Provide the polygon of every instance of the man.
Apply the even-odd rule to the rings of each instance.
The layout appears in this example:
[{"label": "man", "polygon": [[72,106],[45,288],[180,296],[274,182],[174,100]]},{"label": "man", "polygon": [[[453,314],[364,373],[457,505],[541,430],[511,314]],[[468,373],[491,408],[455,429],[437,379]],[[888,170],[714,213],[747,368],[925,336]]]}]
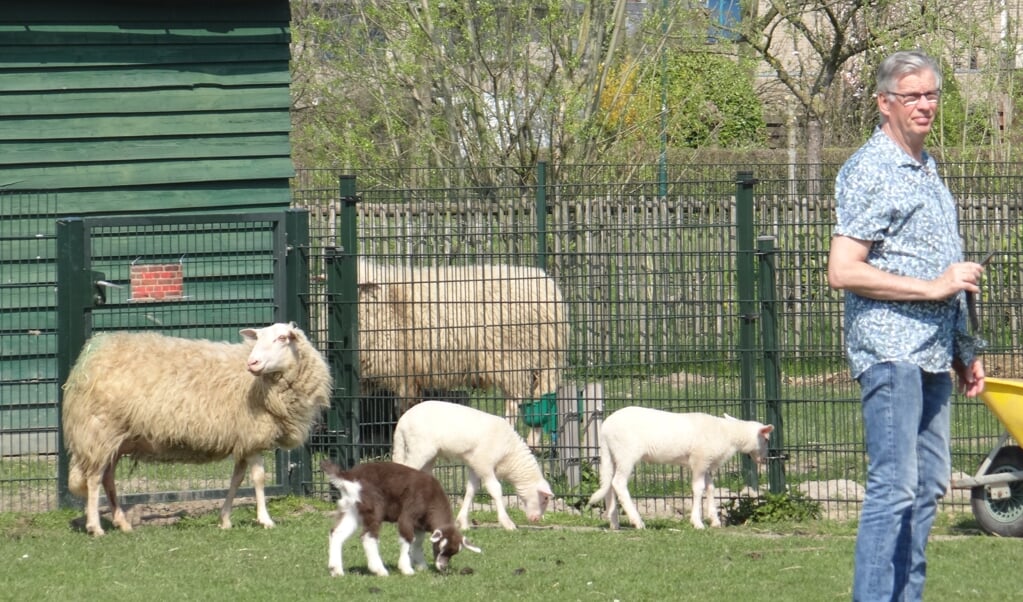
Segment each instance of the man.
[{"label": "man", "polygon": [[976,355],[979,342],[967,333],[965,291],[977,292],[983,266],[964,260],[956,208],[951,194],[937,174],[935,160],[923,149],[938,109],[942,78],[937,62],[923,53],[902,51],[889,56],[878,66],[876,100],[882,120],[869,140],[844,164],[836,180],[837,223],[830,249],[828,273],[830,287],[845,290],[845,348],[853,377],[860,383],[868,466],[866,493],[860,518],[855,553],[853,599],[858,601],[921,600],[926,572],[925,548],[940,497],[945,493],[950,477],[950,401],[953,370],[961,393],[973,397],[984,389],[984,369]]}]

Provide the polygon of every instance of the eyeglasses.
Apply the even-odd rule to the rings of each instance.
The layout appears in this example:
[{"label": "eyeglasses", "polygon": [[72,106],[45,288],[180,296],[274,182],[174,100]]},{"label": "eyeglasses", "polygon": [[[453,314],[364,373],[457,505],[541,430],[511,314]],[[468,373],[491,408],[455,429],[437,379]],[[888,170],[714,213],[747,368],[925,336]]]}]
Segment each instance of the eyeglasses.
[{"label": "eyeglasses", "polygon": [[899,93],[890,91],[885,93],[897,98],[903,106],[910,107],[915,106],[925,99],[928,103],[933,104],[938,102],[941,94],[941,90],[937,90],[921,93]]}]

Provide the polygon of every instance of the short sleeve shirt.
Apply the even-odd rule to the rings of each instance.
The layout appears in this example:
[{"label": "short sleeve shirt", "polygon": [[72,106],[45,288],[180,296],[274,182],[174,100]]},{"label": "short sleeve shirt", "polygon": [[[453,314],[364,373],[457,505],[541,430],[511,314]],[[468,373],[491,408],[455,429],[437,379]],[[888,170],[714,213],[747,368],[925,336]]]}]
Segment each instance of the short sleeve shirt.
[{"label": "short sleeve shirt", "polygon": [[[886,272],[929,280],[937,277],[954,262],[962,261],[963,249],[953,197],[938,175],[934,159],[925,153],[923,163],[917,162],[878,127],[864,145],[846,161],[836,178],[837,223],[834,234],[872,242],[866,262]],[[965,331],[964,294],[933,302],[876,300],[845,291],[845,329],[846,351],[854,379],[873,364],[889,361],[909,362],[928,372],[936,373],[950,370],[958,332]]]}]

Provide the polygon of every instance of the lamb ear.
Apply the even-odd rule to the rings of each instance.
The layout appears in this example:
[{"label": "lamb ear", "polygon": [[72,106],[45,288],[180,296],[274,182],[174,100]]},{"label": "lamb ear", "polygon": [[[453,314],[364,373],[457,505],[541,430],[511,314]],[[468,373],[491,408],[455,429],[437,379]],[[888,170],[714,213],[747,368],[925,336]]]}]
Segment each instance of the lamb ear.
[{"label": "lamb ear", "polygon": [[538,490],[540,494],[548,496],[553,498],[554,494],[550,485],[545,480],[539,484]]},{"label": "lamb ear", "polygon": [[769,438],[770,434],[774,429],[774,425],[765,425],[760,428],[759,432],[765,439]]},{"label": "lamb ear", "polygon": [[430,539],[431,543],[435,543],[440,541],[443,537],[443,533],[440,529],[436,529],[431,535]]},{"label": "lamb ear", "polygon": [[251,328],[247,328],[239,331],[240,335],[246,340],[253,341],[258,338],[257,331]]},{"label": "lamb ear", "polygon": [[476,553],[482,553],[482,551],[479,547],[474,545],[467,539],[463,539],[461,548],[467,549]]},{"label": "lamb ear", "polygon": [[724,418],[728,420],[737,421],[738,419],[726,413],[724,413]]}]

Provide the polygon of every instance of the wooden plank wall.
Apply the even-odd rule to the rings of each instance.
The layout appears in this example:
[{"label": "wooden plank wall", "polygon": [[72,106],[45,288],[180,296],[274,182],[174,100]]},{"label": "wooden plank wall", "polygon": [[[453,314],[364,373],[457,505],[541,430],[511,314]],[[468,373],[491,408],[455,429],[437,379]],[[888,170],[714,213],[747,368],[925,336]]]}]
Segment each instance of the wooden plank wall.
[{"label": "wooden plank wall", "polygon": [[[57,408],[55,283],[55,220],[58,216],[157,213],[244,213],[284,210],[290,205],[289,178],[294,174],[290,154],[290,12],[287,0],[187,0],[174,3],[120,0],[19,0],[2,3],[0,24],[0,456],[53,451]],[[270,320],[264,309],[271,306],[265,254],[254,256],[254,238],[227,233],[195,235],[207,241],[201,249],[179,236],[160,260],[185,260],[185,298],[164,312],[157,308],[104,316],[100,327],[164,327],[185,335],[215,319],[224,321],[216,337],[237,338],[236,323],[261,324]],[[95,264],[126,285],[129,263],[162,253],[151,239],[139,248],[111,250]],[[121,302],[130,289],[111,290],[111,302]],[[267,253],[266,242],[260,239],[258,253]],[[127,231],[124,240],[137,240]]]},{"label": "wooden plank wall", "polygon": [[288,179],[294,174],[290,154],[289,6],[287,0],[150,2],[102,2],[79,0],[36,0],[5,3],[0,15],[0,188],[57,192],[62,214],[270,209],[289,206]]}]

